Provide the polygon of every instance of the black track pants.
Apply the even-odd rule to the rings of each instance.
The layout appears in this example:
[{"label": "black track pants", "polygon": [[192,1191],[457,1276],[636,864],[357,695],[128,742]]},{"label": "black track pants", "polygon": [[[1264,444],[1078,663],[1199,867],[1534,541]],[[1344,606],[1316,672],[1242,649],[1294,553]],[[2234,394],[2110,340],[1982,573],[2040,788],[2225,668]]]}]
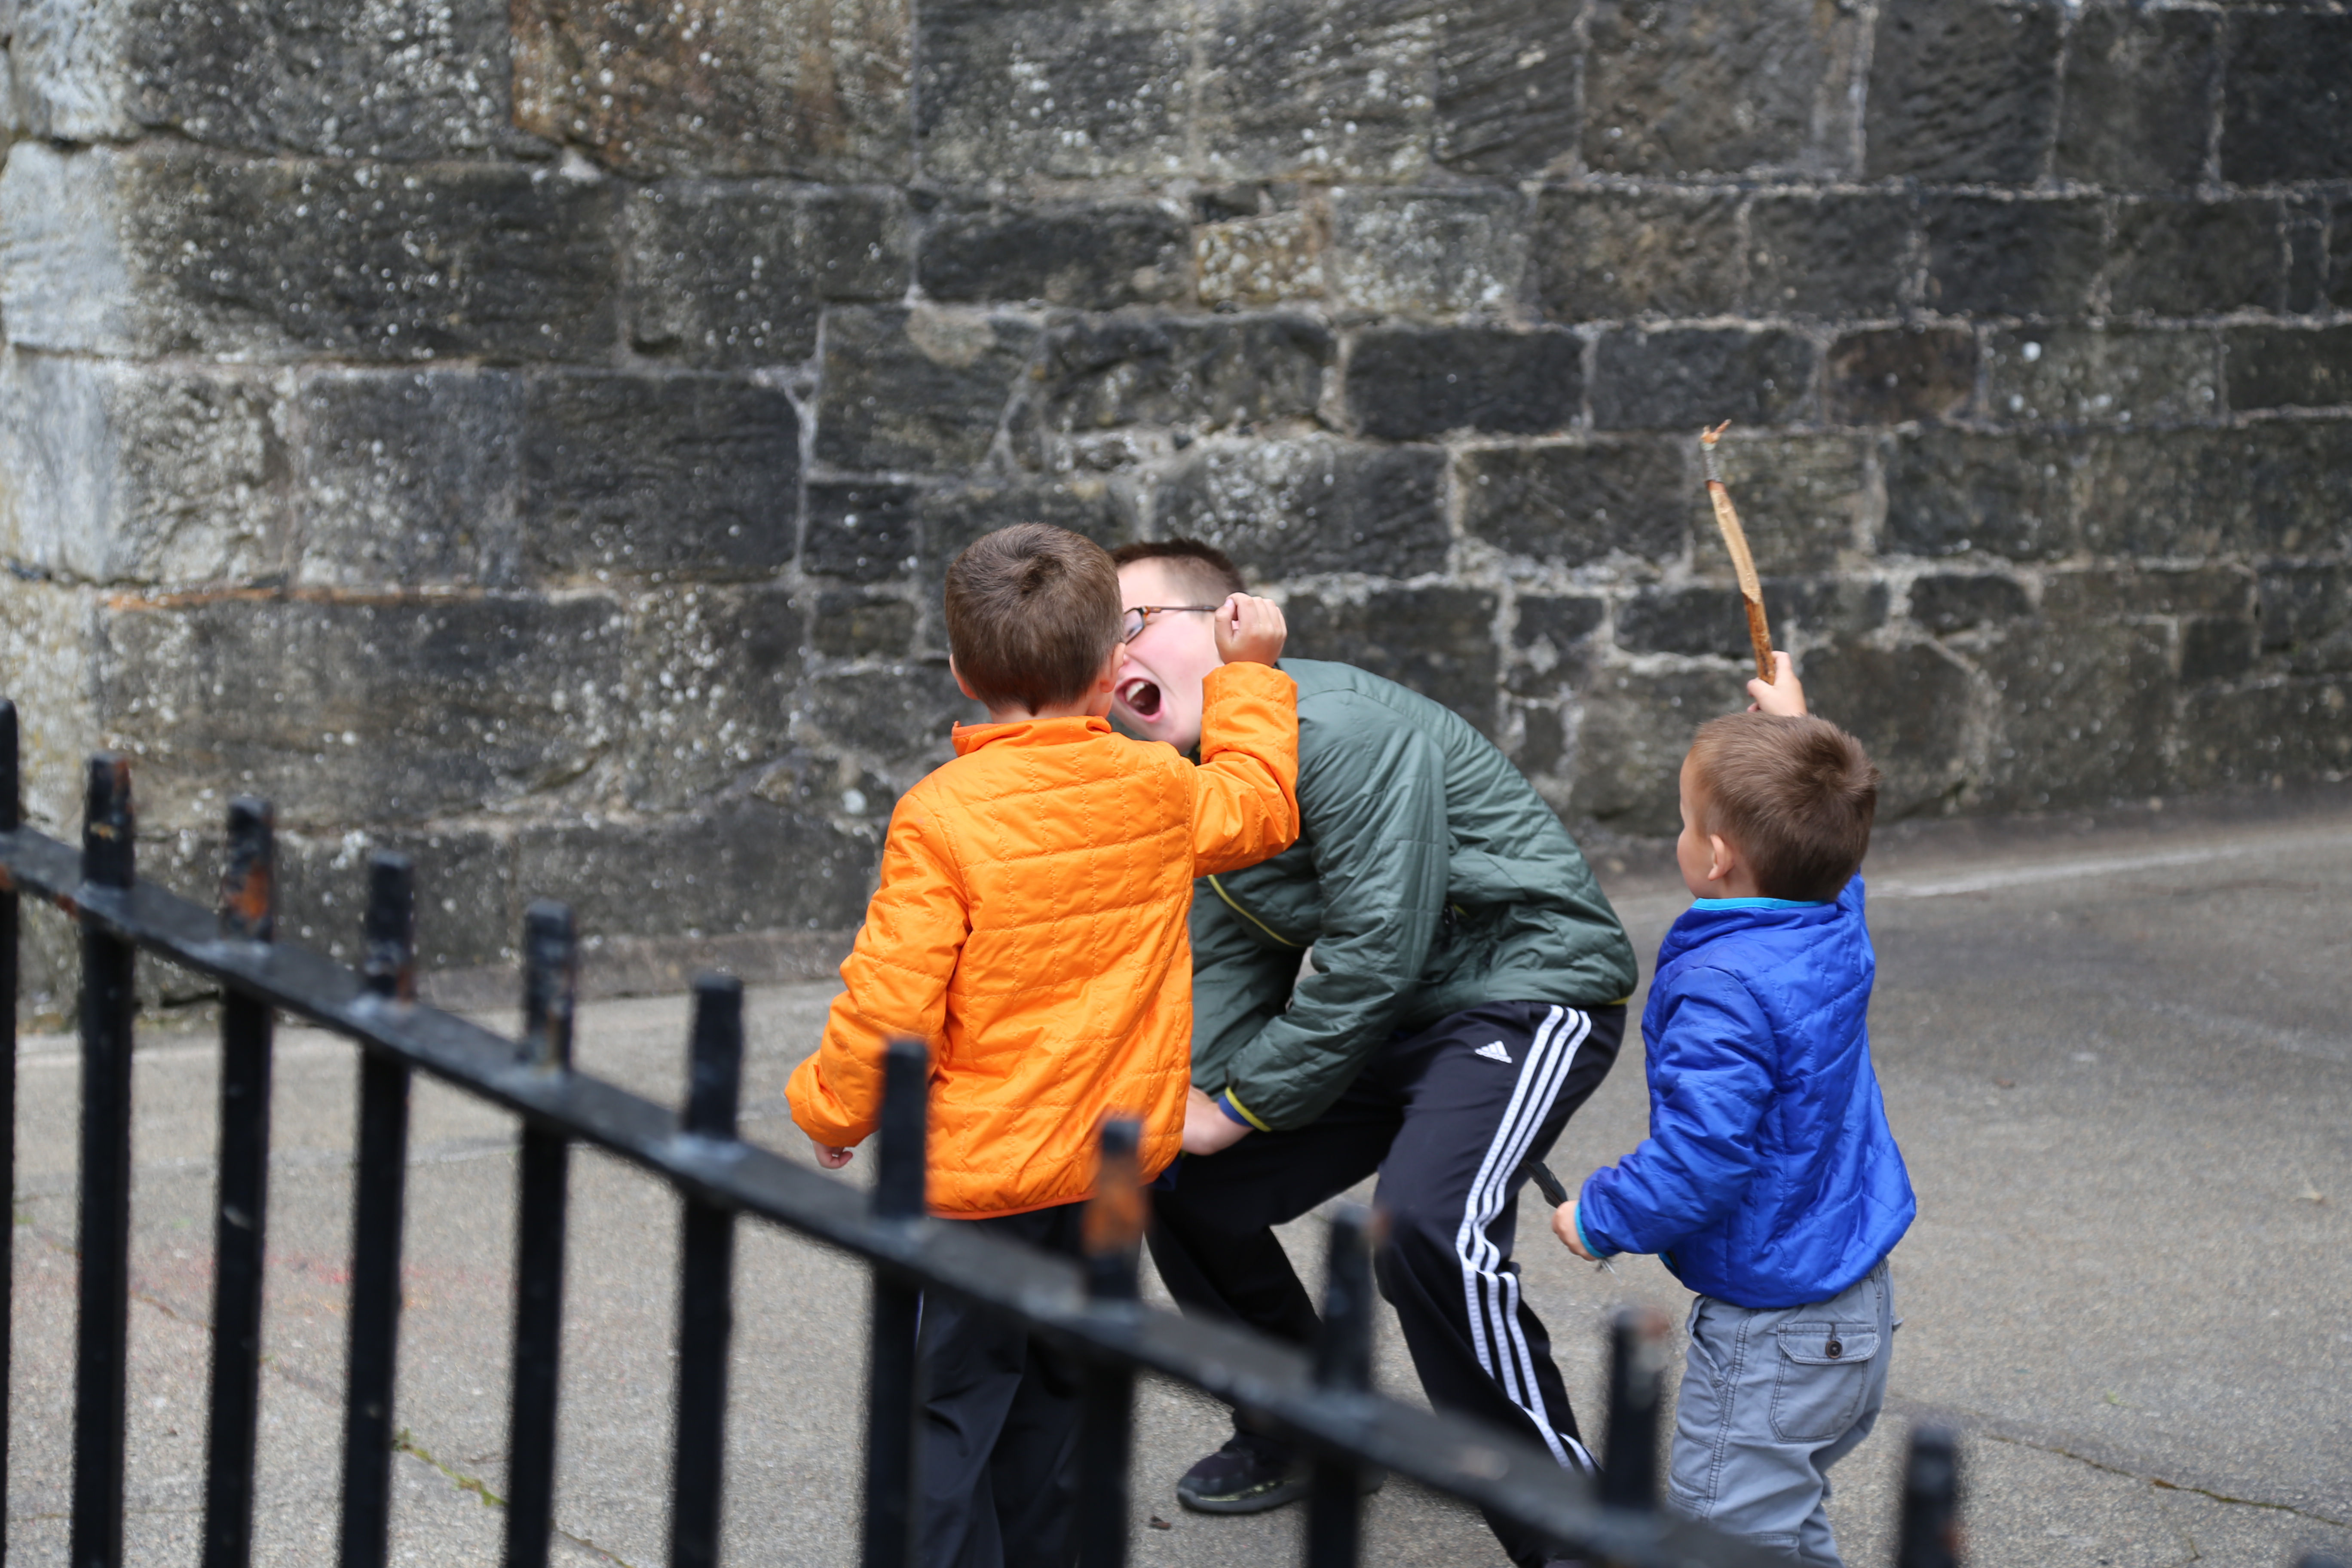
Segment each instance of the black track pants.
[{"label": "black track pants", "polygon": [[[926,1291],[921,1306],[919,1356],[924,1388],[919,1568],[1066,1568],[1074,1561],[1079,1395],[1078,1368],[1066,1357],[1028,1337],[1022,1328],[942,1291]],[[1073,1204],[1012,1216],[960,1222],[1057,1254],[1079,1256],[1082,1205]]]},{"label": "black track pants", "polygon": [[[1622,1005],[1583,1012],[1549,1004],[1489,1003],[1382,1046],[1340,1100],[1317,1121],[1298,1130],[1253,1133],[1221,1153],[1181,1160],[1171,1188],[1155,1192],[1150,1250],[1162,1279],[1184,1310],[1237,1320],[1286,1342],[1310,1344],[1318,1322],[1315,1307],[1270,1227],[1292,1220],[1378,1172],[1376,1203],[1389,1223],[1374,1268],[1381,1293],[1393,1306],[1431,1404],[1519,1431],[1566,1465],[1591,1466],[1539,1318],[1521,1299],[1517,1266],[1511,1258],[1521,1163],[1548,1152],[1570,1116],[1598,1087],[1615,1059],[1626,1021]],[[1517,1561],[1540,1563],[1544,1545],[1500,1525],[1496,1535]]]}]

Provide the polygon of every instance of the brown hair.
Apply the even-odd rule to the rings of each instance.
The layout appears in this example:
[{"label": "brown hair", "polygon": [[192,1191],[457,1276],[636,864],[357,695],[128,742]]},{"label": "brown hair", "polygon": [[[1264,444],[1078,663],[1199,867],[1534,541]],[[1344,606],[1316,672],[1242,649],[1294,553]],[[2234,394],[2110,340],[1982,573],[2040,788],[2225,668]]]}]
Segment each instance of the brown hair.
[{"label": "brown hair", "polygon": [[1115,564],[1121,567],[1139,561],[1167,562],[1192,591],[1202,598],[1222,602],[1226,595],[1246,592],[1246,584],[1240,571],[1224,552],[1207,542],[1184,537],[1161,541],[1132,542],[1120,547],[1112,554]]},{"label": "brown hair", "polygon": [[1742,852],[1766,896],[1808,900],[1834,900],[1866,855],[1882,775],[1856,740],[1834,724],[1818,718],[1740,713],[1717,718],[1699,728],[1690,752],[1704,832],[1721,834]]},{"label": "brown hair", "polygon": [[1016,704],[1030,710],[1075,701],[1086,693],[1118,639],[1121,610],[1115,568],[1108,554],[1096,542],[1055,526],[1029,522],[997,530],[975,541],[958,555],[945,574],[945,627],[956,668],[975,696],[992,708]]}]

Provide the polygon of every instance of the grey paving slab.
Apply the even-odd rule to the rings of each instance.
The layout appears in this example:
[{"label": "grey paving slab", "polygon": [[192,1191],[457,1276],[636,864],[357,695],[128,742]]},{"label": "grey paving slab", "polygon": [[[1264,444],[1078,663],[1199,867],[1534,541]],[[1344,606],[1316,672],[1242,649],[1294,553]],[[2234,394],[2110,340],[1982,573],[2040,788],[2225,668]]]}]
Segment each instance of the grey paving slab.
[{"label": "grey paving slab", "polygon": [[[1873,1039],[1888,1104],[1921,1196],[1921,1218],[1895,1259],[1900,1313],[1889,1418],[1842,1468],[1832,1511],[1853,1563],[1888,1561],[1901,1437],[1910,1418],[1936,1413],[1966,1430],[1971,1560],[1984,1565],[2281,1564],[2309,1548],[2352,1552],[2352,979],[2336,910],[2352,890],[2352,813],[2079,837],[2029,833],[1896,846],[1869,868],[1880,970]],[[514,1186],[512,1120],[422,1080],[415,1096],[399,1393],[394,1562],[485,1565],[499,1559]],[[638,1173],[590,1152],[574,1164],[558,1512],[565,1563],[664,1562],[677,1204]],[[848,1260],[761,1226],[741,1236],[729,1465],[728,1552],[738,1563],[843,1565],[856,1561],[866,1279]],[[274,1565],[333,1561],[355,1077],[352,1047],[310,1031],[285,1030],[278,1057],[257,1559]],[[194,1563],[200,1521],[215,1053],[202,1032],[153,1029],[138,1057],[129,1539],[136,1563]],[[68,1493],[78,1064],[71,1039],[38,1037],[20,1052],[9,1535],[15,1562],[62,1563]],[[1147,1567],[1283,1562],[1297,1552],[1302,1512],[1215,1520],[1176,1508],[1173,1479],[1223,1436],[1223,1412],[1192,1392],[1151,1381],[1139,1395],[1134,1561]],[[1528,1216],[1527,1294],[1549,1320],[1580,1412],[1598,1407],[1602,1314],[1624,1298],[1682,1311],[1688,1296],[1647,1258],[1602,1275],[1555,1246]],[[583,1015],[582,1066],[671,1100],[683,1082],[686,1003],[676,997],[599,1003]],[[752,994],[745,1133],[802,1158],[783,1108],[783,1079],[820,1028],[827,986]],[[1478,1519],[1447,1500],[1395,1481],[1368,1507],[1369,1563],[1500,1565]],[[1637,1043],[1550,1157],[1570,1181],[1639,1142],[1646,1115]],[[1653,876],[1622,872],[1612,888],[1645,955],[1683,901]],[[1392,1394],[1419,1397],[1391,1320],[1382,1319],[1376,1375]],[[1321,1246],[1311,1218],[1289,1236],[1311,1282]]]}]

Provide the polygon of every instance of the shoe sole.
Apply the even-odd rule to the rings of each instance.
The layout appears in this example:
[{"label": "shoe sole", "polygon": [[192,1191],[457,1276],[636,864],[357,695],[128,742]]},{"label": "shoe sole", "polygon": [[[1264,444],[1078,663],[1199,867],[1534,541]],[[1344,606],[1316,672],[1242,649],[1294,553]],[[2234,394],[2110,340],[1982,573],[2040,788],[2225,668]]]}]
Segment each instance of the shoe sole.
[{"label": "shoe sole", "polygon": [[1269,1511],[1286,1506],[1305,1497],[1308,1489],[1307,1480],[1304,1477],[1270,1485],[1246,1493],[1229,1496],[1207,1497],[1180,1486],[1177,1493],[1180,1504],[1193,1511],[1213,1514],[1250,1514]]},{"label": "shoe sole", "polygon": [[[1303,1478],[1272,1485],[1260,1490],[1236,1496],[1207,1498],[1180,1486],[1177,1494],[1181,1504],[1190,1510],[1213,1514],[1248,1514],[1273,1510],[1306,1497],[1310,1482]],[[1384,1468],[1366,1468],[1359,1481],[1360,1495],[1370,1496],[1383,1489],[1388,1473]]]}]

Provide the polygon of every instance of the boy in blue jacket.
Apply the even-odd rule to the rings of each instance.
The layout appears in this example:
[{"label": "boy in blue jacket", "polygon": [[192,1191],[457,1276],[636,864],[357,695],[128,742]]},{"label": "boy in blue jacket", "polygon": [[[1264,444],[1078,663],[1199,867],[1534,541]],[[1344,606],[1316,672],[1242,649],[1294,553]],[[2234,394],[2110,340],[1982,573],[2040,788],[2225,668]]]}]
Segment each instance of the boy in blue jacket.
[{"label": "boy in blue jacket", "polygon": [[1823,1568],[1841,1563],[1825,1513],[1830,1468],[1868,1435],[1885,1400],[1894,1321],[1886,1258],[1916,1213],[1867,1051],[1866,1014],[1875,969],[1859,878],[1881,779],[1857,741],[1806,710],[1784,654],[1774,683],[1751,682],[1759,708],[1703,725],[1683,766],[1677,861],[1695,901],[1664,938],[1642,1024],[1651,1101],[1650,1137],[1620,1164],[1595,1172],[1552,1219],[1557,1236],[1580,1258],[1654,1252],[1696,1294],[1672,1447],[1668,1506]]}]

